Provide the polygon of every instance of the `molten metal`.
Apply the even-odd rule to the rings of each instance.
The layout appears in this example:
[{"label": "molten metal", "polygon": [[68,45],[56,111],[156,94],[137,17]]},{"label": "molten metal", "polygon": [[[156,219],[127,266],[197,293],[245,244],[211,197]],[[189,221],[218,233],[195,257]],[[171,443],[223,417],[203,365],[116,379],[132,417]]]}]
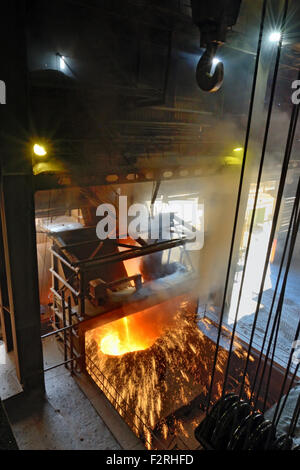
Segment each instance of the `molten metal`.
[{"label": "molten metal", "polygon": [[100,348],[102,352],[107,355],[118,356],[131,352],[139,351],[147,349],[152,344],[149,344],[149,339],[137,338],[135,337],[134,330],[130,332],[128,324],[130,320],[125,316],[121,321],[117,321],[113,323],[111,327],[109,332],[101,339],[100,344]]}]

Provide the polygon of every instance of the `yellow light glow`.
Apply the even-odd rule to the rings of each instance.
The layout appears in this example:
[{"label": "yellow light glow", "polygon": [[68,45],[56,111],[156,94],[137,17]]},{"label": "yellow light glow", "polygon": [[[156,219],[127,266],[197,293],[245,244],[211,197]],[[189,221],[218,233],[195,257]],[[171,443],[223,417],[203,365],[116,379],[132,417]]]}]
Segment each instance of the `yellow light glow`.
[{"label": "yellow light glow", "polygon": [[234,152],[240,152],[244,150],[242,147],[238,147],[234,149]]},{"label": "yellow light glow", "polygon": [[241,165],[241,160],[237,157],[228,156],[224,158],[225,164],[228,165]]},{"label": "yellow light glow", "polygon": [[43,146],[39,144],[34,144],[33,149],[33,150],[35,154],[35,155],[40,156],[44,156],[48,153],[47,152],[44,146]]}]

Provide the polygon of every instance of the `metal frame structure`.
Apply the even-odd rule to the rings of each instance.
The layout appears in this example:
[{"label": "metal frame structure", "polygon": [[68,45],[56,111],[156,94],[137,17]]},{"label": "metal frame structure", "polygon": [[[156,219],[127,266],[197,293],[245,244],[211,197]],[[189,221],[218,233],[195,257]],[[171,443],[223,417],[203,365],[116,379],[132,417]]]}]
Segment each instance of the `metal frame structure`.
[{"label": "metal frame structure", "polygon": [[67,309],[66,307],[64,291],[62,291],[61,294],[60,299],[62,303],[63,317],[63,328],[58,328],[54,320],[51,324],[53,331],[47,333],[41,336],[41,339],[44,340],[55,335],[59,339],[63,341],[64,358],[63,362],[61,362],[44,369],[44,373],[49,371],[53,369],[64,365],[66,368],[70,368],[71,375],[73,375],[74,371],[79,372],[81,371],[80,366],[80,361],[81,357],[75,349],[74,346],[74,339],[77,340],[79,339],[78,332],[78,324],[73,324],[72,318],[71,299],[72,298],[68,297],[67,304]]},{"label": "metal frame structure", "polygon": [[[53,277],[53,286],[51,290],[54,295],[54,304],[53,308],[55,311],[57,299],[61,300],[61,295],[62,289],[57,287],[59,282],[63,283],[63,288],[69,290],[79,302],[79,309],[77,315],[78,319],[82,319],[86,316],[84,300],[86,295],[86,278],[90,272],[100,266],[115,263],[119,263],[131,259],[137,258],[180,246],[184,246],[186,240],[182,238],[159,242],[150,245],[132,246],[116,241],[115,247],[121,246],[127,249],[122,252],[117,252],[92,258],[82,259],[74,259],[74,253],[70,251],[72,248],[90,244],[101,244],[95,233],[94,239],[77,243],[68,244],[58,247],[57,245],[51,249],[52,259],[52,267],[49,269]],[[79,289],[77,290],[63,277],[58,272],[58,260],[65,265],[73,272],[73,277],[78,280]],[[134,280],[138,287],[138,279],[134,276],[128,276],[124,279],[116,280],[112,282],[105,283],[105,287],[108,288],[119,283]],[[68,260],[68,256],[73,261]]]}]

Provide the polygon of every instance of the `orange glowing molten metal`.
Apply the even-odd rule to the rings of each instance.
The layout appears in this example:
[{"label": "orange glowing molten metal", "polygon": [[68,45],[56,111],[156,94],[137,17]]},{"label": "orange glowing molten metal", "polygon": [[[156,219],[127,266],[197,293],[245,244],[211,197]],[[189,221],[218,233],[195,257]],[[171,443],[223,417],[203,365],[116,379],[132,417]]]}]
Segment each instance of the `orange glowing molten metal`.
[{"label": "orange glowing molten metal", "polygon": [[[106,355],[119,356],[132,352],[141,351],[150,348],[162,333],[162,329],[158,326],[153,325],[153,313],[157,308],[151,308],[146,311],[142,311],[132,317],[133,316],[127,316],[111,323],[102,330],[102,336],[98,338],[98,344],[102,353]],[[124,261],[124,265],[128,276],[132,276],[140,271],[140,260],[136,259],[132,259]],[[124,240],[128,244],[136,245],[131,238]],[[126,249],[122,247],[118,247],[120,253]],[[148,322],[144,320],[147,318],[147,311],[148,313]],[[99,333],[101,334],[101,329]]]},{"label": "orange glowing molten metal", "polygon": [[110,329],[100,341],[100,348],[102,352],[107,355],[119,356],[131,352],[144,350],[151,346],[152,340],[149,345],[149,339],[145,338],[138,337],[139,335],[134,333],[134,331],[130,332],[129,325],[129,318],[125,317],[120,320],[113,322]]}]

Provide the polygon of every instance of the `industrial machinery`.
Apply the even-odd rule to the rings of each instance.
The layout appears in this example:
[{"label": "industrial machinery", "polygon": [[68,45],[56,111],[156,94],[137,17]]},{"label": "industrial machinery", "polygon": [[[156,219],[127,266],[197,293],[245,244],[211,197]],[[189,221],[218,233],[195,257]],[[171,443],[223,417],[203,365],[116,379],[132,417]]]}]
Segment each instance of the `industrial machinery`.
[{"label": "industrial machinery", "polygon": [[224,67],[222,62],[217,63],[212,74],[213,60],[215,57],[218,47],[226,41],[226,36],[228,28],[233,26],[236,22],[239,14],[241,0],[215,0],[211,2],[198,0],[191,0],[193,20],[195,24],[199,27],[200,33],[200,47],[205,49],[203,54],[197,66],[196,77],[198,85],[203,91],[212,92],[218,91],[222,85],[224,74]]},{"label": "industrial machinery", "polygon": [[[64,317],[67,306],[64,299],[70,298],[71,315],[74,323],[82,322],[99,316],[103,319],[108,321],[141,311],[192,290],[197,278],[185,247],[188,240],[184,237],[177,236],[175,231],[173,238],[168,240],[146,241],[140,237],[136,240],[131,238],[123,239],[111,239],[101,240],[97,238],[95,227],[86,227],[79,224],[70,224],[64,227],[54,223],[40,228],[45,230],[52,241],[51,251],[52,263],[50,270],[52,278],[52,327],[57,328],[66,326]],[[176,230],[176,221],[171,224]]]}]

